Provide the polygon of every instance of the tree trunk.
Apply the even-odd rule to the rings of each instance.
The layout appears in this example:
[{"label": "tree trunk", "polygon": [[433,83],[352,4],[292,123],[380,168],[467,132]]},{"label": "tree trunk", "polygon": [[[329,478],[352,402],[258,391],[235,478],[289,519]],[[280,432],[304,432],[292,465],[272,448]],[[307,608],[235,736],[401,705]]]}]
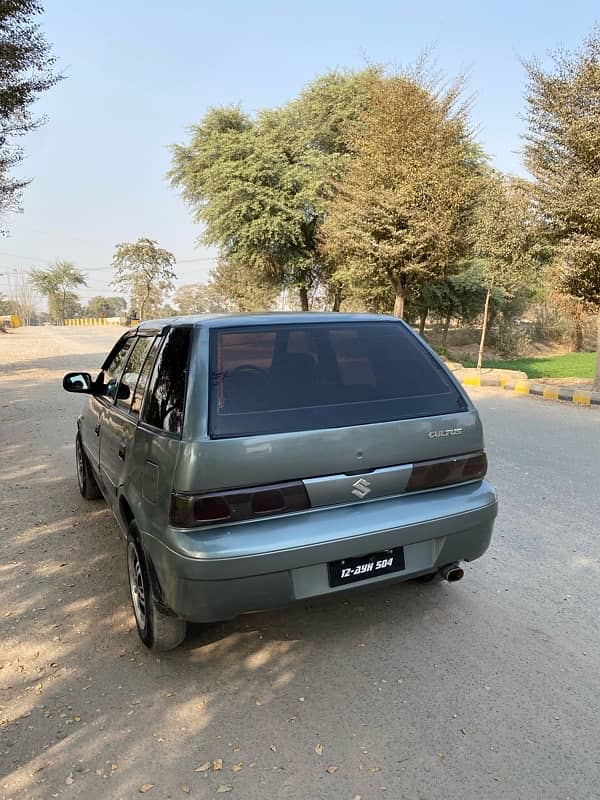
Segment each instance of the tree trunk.
[{"label": "tree trunk", "polygon": [[592,387],[594,391],[600,391],[600,307],[597,313],[597,331],[596,354],[596,365],[594,382]]},{"label": "tree trunk", "polygon": [[301,306],[301,311],[306,312],[309,310],[308,293],[306,286],[299,286],[299,295]]},{"label": "tree trunk", "polygon": [[583,329],[581,321],[577,320],[574,325],[571,336],[571,352],[581,352],[583,348]]},{"label": "tree trunk", "polygon": [[63,295],[62,299],[61,312],[60,317],[61,315],[61,319],[60,321],[63,326],[65,325],[66,297],[66,290],[63,290]]},{"label": "tree trunk", "polygon": [[488,324],[488,312],[490,299],[492,290],[492,286],[490,286],[487,291],[483,314],[482,329],[480,344],[477,363],[477,369],[481,369],[482,365],[484,347]]},{"label": "tree trunk", "polygon": [[395,282],[395,300],[393,314],[400,319],[404,319],[404,308],[405,302],[406,290],[405,286],[399,281]]},{"label": "tree trunk", "polygon": [[342,295],[341,290],[335,290],[333,295],[332,312],[339,312],[341,307]]},{"label": "tree trunk", "polygon": [[424,336],[425,329],[428,315],[428,308],[420,312],[419,331],[420,336]]},{"label": "tree trunk", "polygon": [[145,317],[145,310],[146,304],[150,296],[151,291],[151,287],[147,286],[146,294],[141,304],[140,309],[139,317],[140,321],[144,321]]},{"label": "tree trunk", "polygon": [[442,345],[445,349],[447,346],[448,334],[451,320],[452,316],[452,312],[448,311],[445,318],[444,322],[442,338]]}]

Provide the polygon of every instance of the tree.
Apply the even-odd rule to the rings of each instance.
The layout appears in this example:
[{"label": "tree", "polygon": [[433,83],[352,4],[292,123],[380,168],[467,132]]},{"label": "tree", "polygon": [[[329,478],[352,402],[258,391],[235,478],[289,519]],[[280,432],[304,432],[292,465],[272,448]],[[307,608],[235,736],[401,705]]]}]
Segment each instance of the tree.
[{"label": "tree", "polygon": [[210,273],[208,283],[188,284],[178,288],[173,299],[181,314],[190,314],[269,311],[272,307],[278,294],[277,287],[268,285],[262,281],[250,270],[238,267],[232,263],[222,260]]},{"label": "tree", "polygon": [[86,316],[94,318],[119,317],[125,314],[127,306],[125,299],[119,296],[93,296],[89,301],[85,310]]},{"label": "tree", "polygon": [[347,159],[345,132],[347,121],[357,117],[366,100],[364,73],[331,73],[319,79],[305,90],[298,99],[279,109],[262,111],[254,120],[236,107],[212,109],[193,130],[189,144],[173,146],[173,167],[169,174],[172,184],[180,189],[186,202],[191,206],[195,220],[205,226],[203,242],[218,246],[223,259],[264,277],[265,284],[294,287],[298,291],[302,308],[308,311],[309,293],[319,283],[327,280],[332,270],[328,257],[320,250],[318,229],[323,219],[326,193],[332,179],[338,178]]},{"label": "tree", "polygon": [[597,333],[595,390],[600,390],[600,44],[600,27],[596,26],[578,53],[557,52],[553,56],[553,66],[547,72],[537,60],[526,64],[529,82],[527,90],[528,126],[524,149],[526,166],[535,179],[534,188],[535,198],[546,221],[546,230],[554,246],[555,262],[559,271],[559,287],[568,295],[585,303],[597,312]]},{"label": "tree", "polygon": [[492,172],[487,179],[484,191],[480,195],[472,236],[474,253],[480,260],[479,264],[485,291],[482,326],[477,368],[481,368],[486,337],[488,329],[490,303],[494,290],[501,290],[506,297],[512,297],[532,276],[542,252],[533,218],[529,194],[522,183]]},{"label": "tree", "polygon": [[344,176],[335,189],[323,228],[324,247],[342,267],[336,272],[342,283],[390,286],[394,294],[394,314],[402,318],[407,294],[418,283],[443,277],[464,255],[467,245],[467,232],[479,182],[480,154],[469,139],[467,104],[462,101],[462,82],[458,80],[443,91],[435,79],[419,67],[414,72],[386,77],[375,76],[372,80],[369,109],[351,138],[352,159]]},{"label": "tree", "polygon": [[156,241],[146,238],[140,238],[136,243],[122,243],[117,245],[112,263],[116,273],[111,285],[130,293],[132,309],[137,311],[141,320],[146,319],[148,310],[159,306],[165,293],[172,291],[176,277],[173,268],[175,261],[174,255],[168,251],[159,247]]},{"label": "tree", "polygon": [[245,313],[267,311],[272,309],[279,292],[277,285],[268,282],[254,271],[239,265],[234,262],[221,259],[215,268],[211,270],[209,285],[220,299],[226,310]]},{"label": "tree", "polygon": [[178,316],[181,313],[169,303],[164,303],[158,307],[156,315],[159,319],[174,317]]},{"label": "tree", "polygon": [[0,218],[10,210],[18,210],[21,193],[29,181],[11,176],[10,171],[23,160],[23,149],[15,144],[15,139],[37,128],[44,120],[32,116],[31,107],[38,95],[53,86],[61,78],[53,73],[54,58],[50,57],[50,48],[34,18],[42,13],[42,6],[35,0],[5,0],[0,5]]},{"label": "tree", "polygon": [[31,270],[31,283],[38,292],[47,298],[50,314],[53,319],[63,325],[69,309],[76,310],[77,296],[73,290],[80,286],[87,285],[84,274],[71,262],[64,260],[57,260],[48,270],[35,269]]},{"label": "tree", "polygon": [[173,301],[178,309],[180,314],[184,315],[210,313],[222,313],[228,310],[223,299],[211,284],[201,283],[181,285],[174,294]]},{"label": "tree", "polygon": [[35,289],[31,282],[29,273],[20,269],[16,269],[7,275],[9,296],[13,307],[13,312],[17,314],[22,324],[26,325],[30,325],[36,316],[35,299]]},{"label": "tree", "polygon": [[[322,308],[328,303],[333,311],[339,311],[344,296],[348,297],[350,289],[337,274],[338,264],[322,245],[321,228],[326,216],[327,202],[335,191],[334,186],[340,180],[351,161],[352,155],[350,144],[356,130],[369,108],[372,82],[380,78],[382,72],[379,67],[370,67],[361,71],[331,71],[317,78],[304,89],[298,97],[282,109],[280,114],[287,130],[294,132],[300,143],[300,150],[309,154],[320,153],[321,181],[316,184],[314,195],[305,213],[312,216],[314,223],[310,229],[310,248],[314,264],[312,274],[313,280],[307,287],[307,292],[312,301],[308,305]],[[300,292],[301,307],[306,311],[304,298]]]}]

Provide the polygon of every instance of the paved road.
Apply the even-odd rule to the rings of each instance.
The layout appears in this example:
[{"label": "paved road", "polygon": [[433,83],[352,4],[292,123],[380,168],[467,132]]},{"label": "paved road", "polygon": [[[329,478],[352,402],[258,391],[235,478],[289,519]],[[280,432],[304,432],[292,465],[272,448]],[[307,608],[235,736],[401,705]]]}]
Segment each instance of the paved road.
[{"label": "paved road", "polygon": [[[60,391],[59,378],[67,368],[96,367],[115,332],[34,328],[0,337],[0,798],[134,798],[147,783],[149,798],[214,797],[221,787],[232,787],[231,798],[428,799],[432,798],[582,800],[600,796],[600,644],[598,633],[600,594],[600,411],[482,390],[474,394],[486,426],[491,476],[500,490],[501,510],[493,545],[483,559],[468,566],[461,584],[405,585],[244,617],[231,623],[196,628],[182,649],[157,658],[137,644],[126,591],[123,548],[103,503],[86,504],[78,495],[73,466],[73,430],[80,401]],[[221,771],[195,771],[215,758],[224,760]]]}]

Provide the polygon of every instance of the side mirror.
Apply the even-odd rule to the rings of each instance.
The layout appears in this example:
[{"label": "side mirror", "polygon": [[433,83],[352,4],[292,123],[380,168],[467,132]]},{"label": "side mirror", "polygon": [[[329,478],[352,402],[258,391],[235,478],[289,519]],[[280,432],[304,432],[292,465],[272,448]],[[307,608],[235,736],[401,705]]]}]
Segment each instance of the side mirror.
[{"label": "side mirror", "polygon": [[64,389],[68,392],[77,393],[93,394],[93,382],[90,374],[82,372],[73,372],[65,374],[62,384]]}]

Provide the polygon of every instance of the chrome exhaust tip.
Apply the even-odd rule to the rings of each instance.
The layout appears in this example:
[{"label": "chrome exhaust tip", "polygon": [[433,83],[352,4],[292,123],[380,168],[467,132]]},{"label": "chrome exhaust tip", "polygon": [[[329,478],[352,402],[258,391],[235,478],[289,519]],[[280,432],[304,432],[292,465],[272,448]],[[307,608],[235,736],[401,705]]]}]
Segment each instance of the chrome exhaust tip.
[{"label": "chrome exhaust tip", "polygon": [[455,582],[461,580],[464,576],[464,571],[461,566],[457,563],[453,563],[440,568],[439,573],[446,581],[451,582]]}]

